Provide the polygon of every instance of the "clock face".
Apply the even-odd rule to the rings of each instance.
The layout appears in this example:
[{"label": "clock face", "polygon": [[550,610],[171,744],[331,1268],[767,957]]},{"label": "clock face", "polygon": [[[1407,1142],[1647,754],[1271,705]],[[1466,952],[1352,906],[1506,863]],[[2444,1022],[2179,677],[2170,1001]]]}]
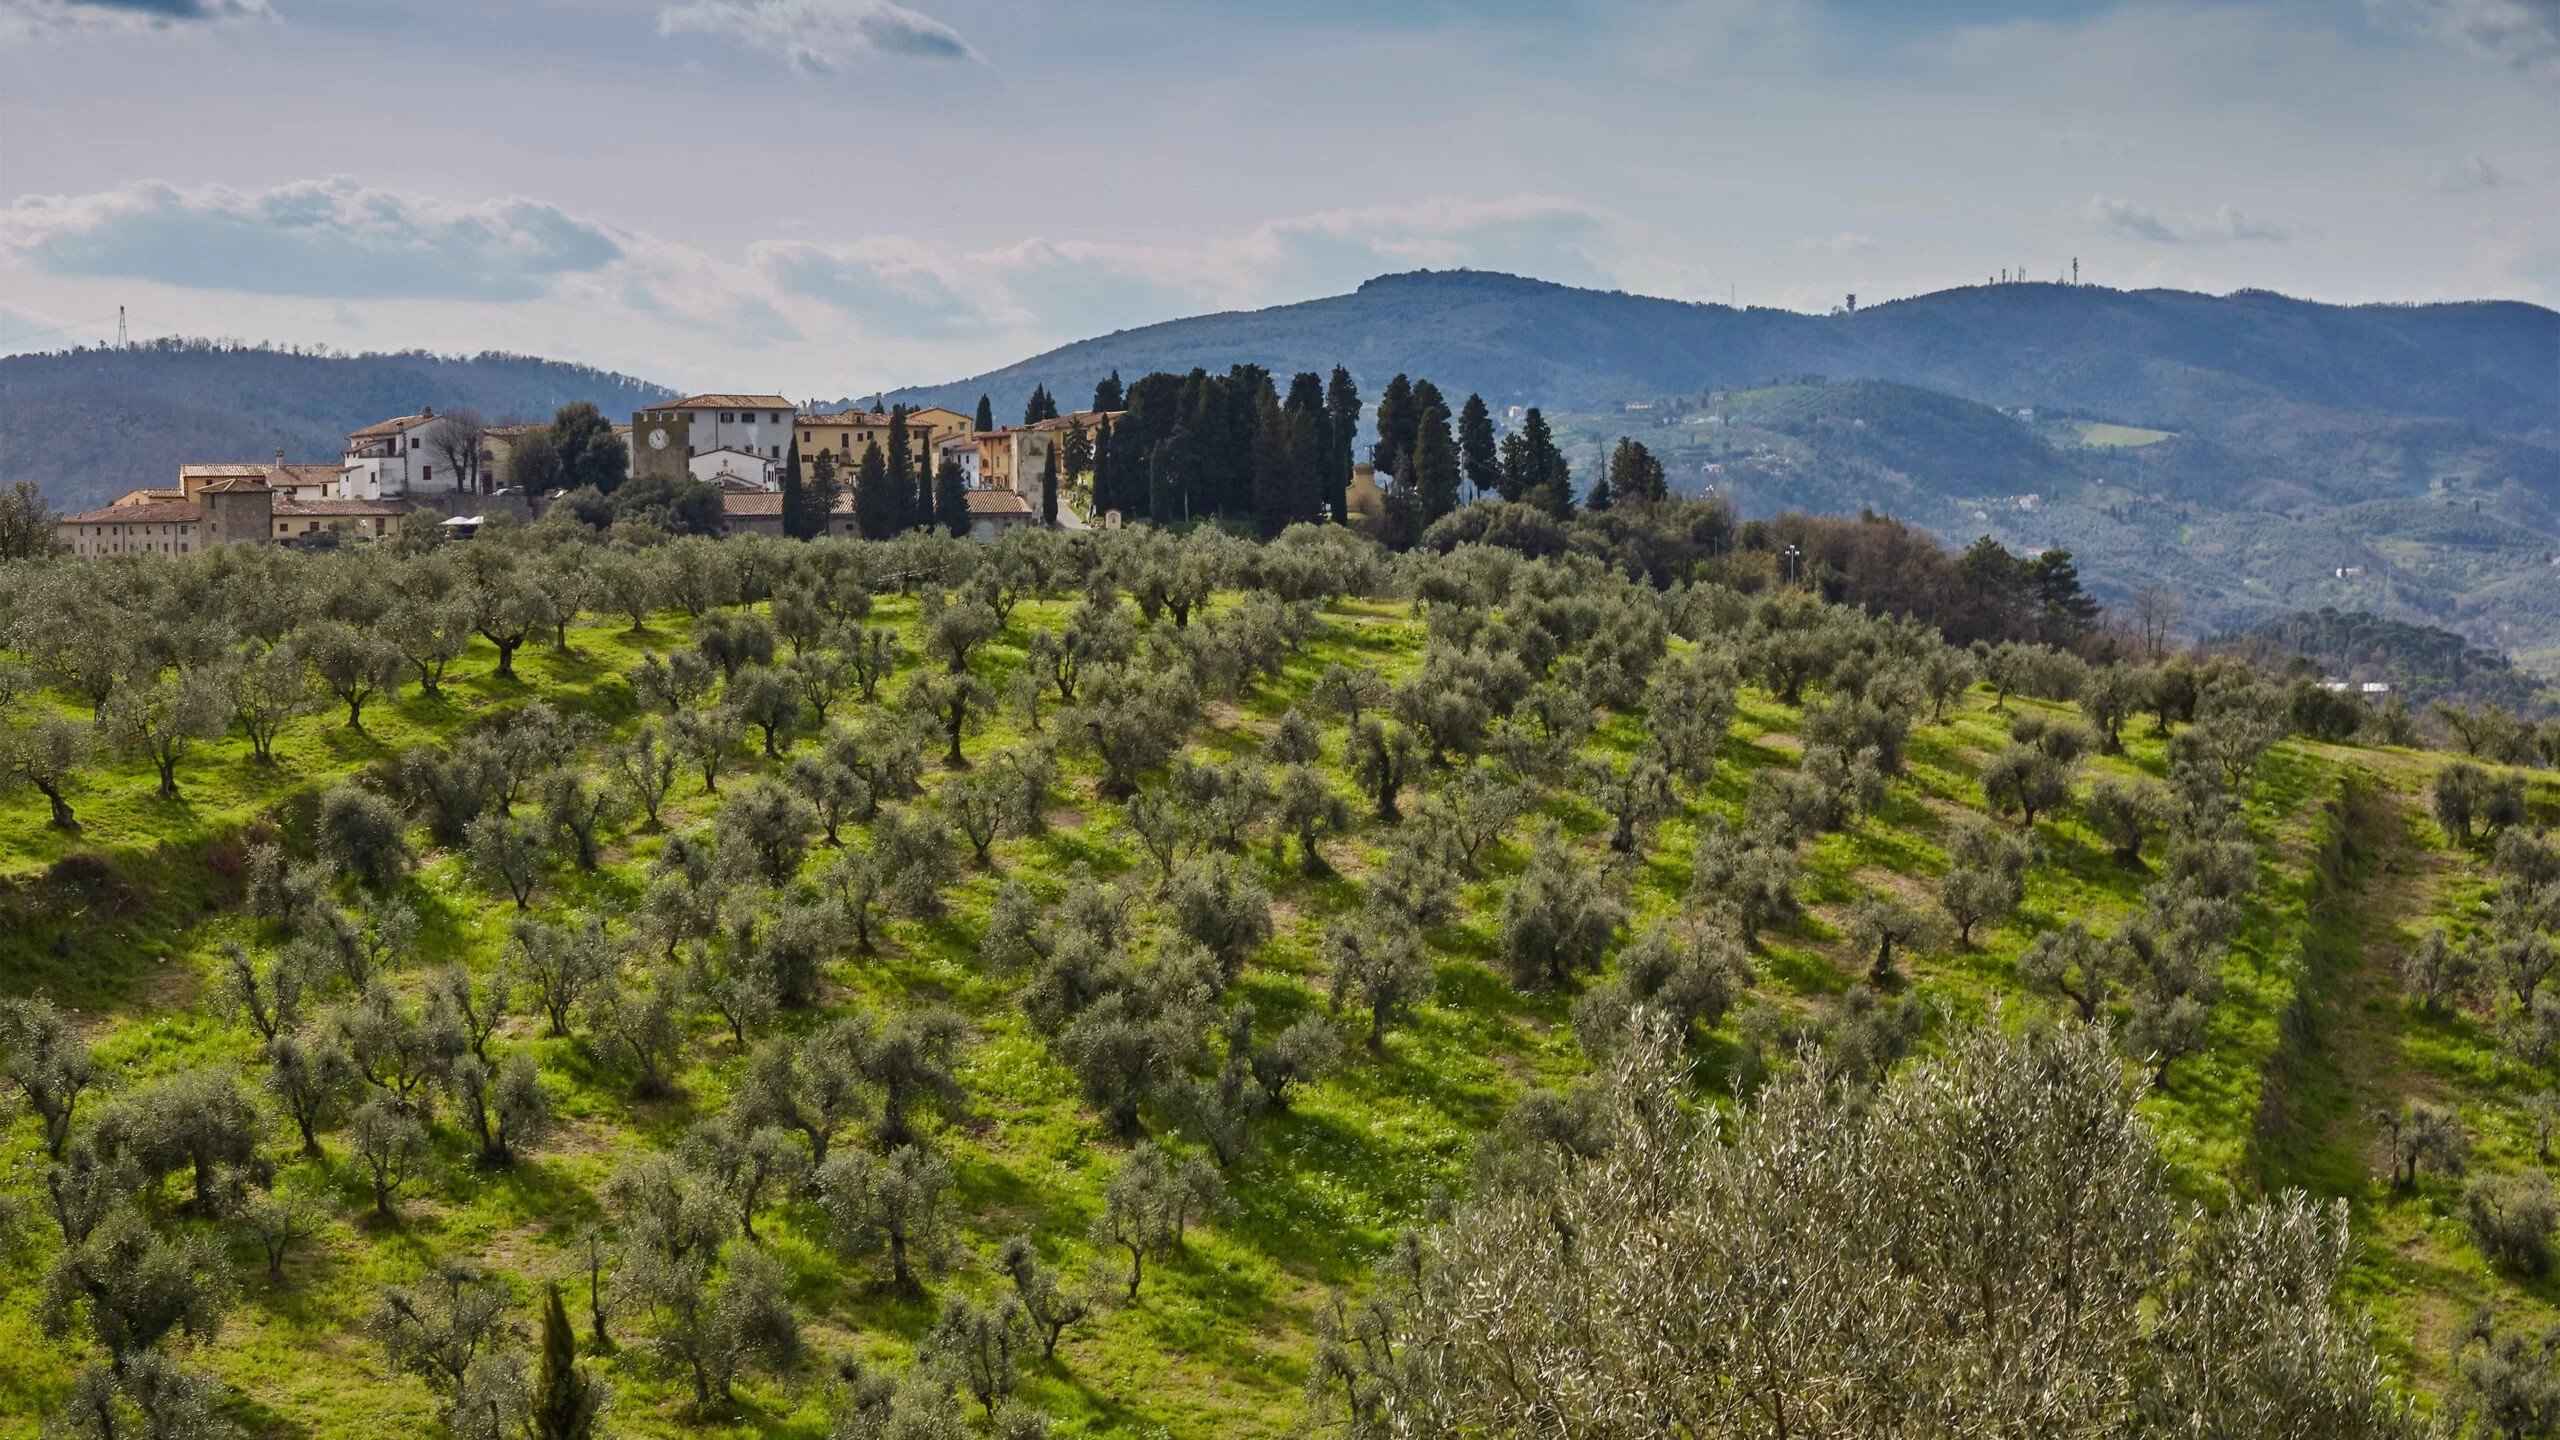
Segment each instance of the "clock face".
[{"label": "clock face", "polygon": [[668,433],[662,428],[655,428],[650,431],[647,437],[647,442],[653,450],[664,450],[669,442]]}]

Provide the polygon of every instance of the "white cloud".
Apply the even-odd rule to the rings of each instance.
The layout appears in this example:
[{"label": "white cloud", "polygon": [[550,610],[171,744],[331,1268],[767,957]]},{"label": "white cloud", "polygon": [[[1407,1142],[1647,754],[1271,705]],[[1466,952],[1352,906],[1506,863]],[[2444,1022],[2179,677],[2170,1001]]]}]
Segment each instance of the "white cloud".
[{"label": "white cloud", "polygon": [[272,20],[277,17],[266,0],[0,0],[0,35],[30,36],[72,31],[143,31],[239,20]]},{"label": "white cloud", "polygon": [[2286,228],[2252,219],[2227,203],[2207,218],[2166,214],[2125,199],[2097,193],[2080,207],[2080,216],[2108,234],[2150,244],[2186,246],[2223,245],[2241,243],[2284,243],[2290,238]]},{"label": "white cloud", "polygon": [[1878,254],[1882,247],[1874,237],[1862,233],[1843,232],[1826,237],[1808,238],[1799,242],[1798,248],[1845,258],[1866,258]]},{"label": "white cloud", "polygon": [[886,0],[696,0],[660,9],[657,23],[661,36],[709,35],[782,57],[796,68],[815,75],[837,71],[863,56],[877,54],[918,58],[956,60],[971,58],[974,53],[959,33],[941,22]]},{"label": "white cloud", "polygon": [[1383,272],[1427,268],[1496,268],[1568,283],[1603,285],[1615,282],[1617,217],[1577,202],[1528,196],[1492,201],[1440,197],[1408,205],[1325,212],[1267,222],[1241,234],[1181,244],[1129,245],[1037,237],[999,248],[970,250],[883,236],[831,243],[773,242],[752,247],[748,264],[781,293],[815,299],[882,330],[940,338],[1010,334],[1063,340],[1177,317],[1209,308],[1261,306],[1344,292]]},{"label": "white cloud", "polygon": [[2508,183],[2508,177],[2496,168],[2484,156],[2474,155],[2463,161],[2440,167],[2430,172],[2419,181],[2421,188],[2441,194],[2454,195],[2476,193],[2500,188]]},{"label": "white cloud", "polygon": [[52,275],[136,278],[183,288],[331,298],[433,298],[505,301],[546,294],[558,276],[597,270],[621,256],[621,242],[606,229],[542,202],[517,197],[467,206],[364,185],[341,177],[249,190],[215,186],[186,189],[148,180],[87,196],[23,196],[0,211],[0,251]]},{"label": "white cloud", "polygon": [[2380,20],[2455,39],[2477,52],[2531,72],[2560,77],[2560,0],[2368,0],[2368,9]]}]

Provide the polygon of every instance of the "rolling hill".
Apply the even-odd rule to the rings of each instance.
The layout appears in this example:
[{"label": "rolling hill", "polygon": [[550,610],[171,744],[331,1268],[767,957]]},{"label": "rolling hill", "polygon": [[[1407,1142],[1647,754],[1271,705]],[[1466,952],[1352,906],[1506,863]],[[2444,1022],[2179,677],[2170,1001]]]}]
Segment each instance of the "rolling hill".
[{"label": "rolling hill", "polygon": [[548,418],[560,405],[587,399],[620,416],[675,392],[628,376],[532,357],[495,353],[453,358],[422,353],[330,355],[181,341],[0,358],[0,481],[32,480],[56,505],[72,509],[97,504],[136,486],[171,484],[181,463],[262,460],[281,448],[296,463],[334,459],[353,428],[427,407],[476,409],[492,420]]},{"label": "rolling hill", "polygon": [[1345,364],[1372,389],[1398,371],[1431,376],[1444,390],[1568,410],[1762,383],[1787,374],[1898,381],[1989,404],[2072,408],[2169,429],[2237,419],[2277,404],[2462,420],[2507,433],[2528,433],[2560,424],[2550,397],[2560,392],[2560,313],[2515,303],[2345,307],[2250,291],[2227,296],[2031,284],[1959,288],[1828,317],[1586,290],[1500,274],[1458,271],[1384,275],[1345,295],[1264,310],[1193,317],[1086,340],[968,380],[902,392],[901,399],[958,405],[990,393],[1000,413],[1017,410],[1036,384],[1075,399],[1116,368],[1124,377],[1252,361],[1280,373]]}]

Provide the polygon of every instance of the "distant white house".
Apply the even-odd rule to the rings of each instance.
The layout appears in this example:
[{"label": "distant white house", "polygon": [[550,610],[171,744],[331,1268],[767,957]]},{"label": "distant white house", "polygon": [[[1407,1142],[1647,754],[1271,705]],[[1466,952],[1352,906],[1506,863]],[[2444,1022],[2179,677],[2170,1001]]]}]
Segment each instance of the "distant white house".
[{"label": "distant white house", "polygon": [[760,489],[776,488],[781,463],[771,457],[732,446],[724,446],[688,457],[687,468],[695,480],[707,483],[719,483],[723,478],[749,483]]},{"label": "distant white house", "polygon": [[449,422],[427,406],[417,414],[392,418],[349,434],[335,498],[353,500],[399,499],[422,493],[453,492],[463,489],[461,470],[440,452],[439,438]]}]

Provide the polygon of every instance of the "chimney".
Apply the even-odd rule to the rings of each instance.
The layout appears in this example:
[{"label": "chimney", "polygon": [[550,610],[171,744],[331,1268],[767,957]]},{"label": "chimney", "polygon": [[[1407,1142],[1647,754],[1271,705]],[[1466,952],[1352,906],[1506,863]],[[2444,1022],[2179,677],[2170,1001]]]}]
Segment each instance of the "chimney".
[{"label": "chimney", "polygon": [[283,447],[279,447],[274,451],[276,468],[282,470],[285,465],[285,451]]},{"label": "chimney", "polygon": [[434,417],[434,412],[431,405],[422,407],[421,418],[430,419]]}]

